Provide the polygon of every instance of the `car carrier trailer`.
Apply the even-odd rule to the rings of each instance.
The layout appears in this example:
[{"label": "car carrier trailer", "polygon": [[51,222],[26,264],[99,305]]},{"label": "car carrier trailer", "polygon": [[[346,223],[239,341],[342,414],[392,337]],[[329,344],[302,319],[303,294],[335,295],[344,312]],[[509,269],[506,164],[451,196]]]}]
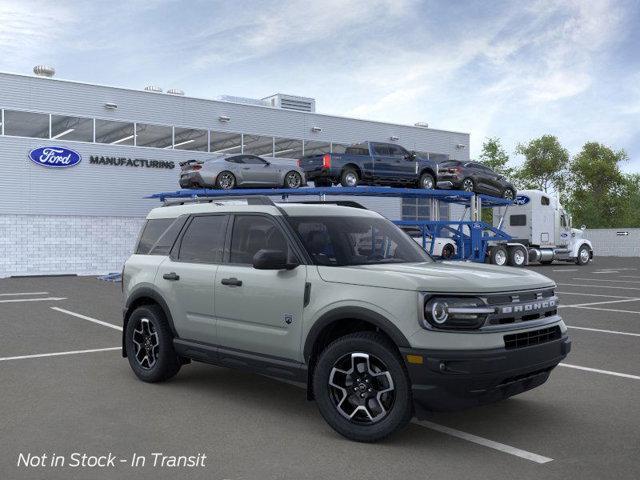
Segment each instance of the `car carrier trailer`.
[{"label": "car carrier trailer", "polygon": [[[514,240],[510,234],[502,228],[506,213],[513,204],[511,200],[463,191],[414,189],[409,188],[363,187],[333,187],[286,189],[236,189],[232,190],[188,189],[154,194],[147,197],[170,203],[191,202],[195,200],[205,202],[251,196],[259,196],[279,197],[285,202],[291,197],[315,197],[314,201],[326,201],[327,197],[384,197],[429,199],[435,218],[428,221],[406,220],[395,220],[394,223],[401,227],[413,227],[419,229],[422,237],[422,246],[432,255],[436,240],[445,237],[455,244],[455,254],[449,259],[491,263],[520,267],[526,265],[531,257],[527,243],[519,240]],[[464,212],[458,220],[440,220],[438,216],[440,202],[464,206]],[[481,220],[481,211],[483,207],[494,208],[494,223],[500,214],[497,224],[491,225]]]}]

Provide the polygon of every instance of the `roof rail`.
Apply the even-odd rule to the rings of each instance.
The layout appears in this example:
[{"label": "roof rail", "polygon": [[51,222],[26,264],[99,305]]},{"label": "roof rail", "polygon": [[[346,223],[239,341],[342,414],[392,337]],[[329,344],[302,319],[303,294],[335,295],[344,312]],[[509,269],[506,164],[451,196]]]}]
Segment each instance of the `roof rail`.
[{"label": "roof rail", "polygon": [[327,205],[334,205],[339,206],[356,208],[368,210],[366,209],[368,208],[357,202],[349,200],[323,200],[325,201],[319,200],[321,201],[295,201],[291,203],[302,204]]},{"label": "roof rail", "polygon": [[233,196],[214,196],[203,195],[201,196],[195,195],[191,197],[167,198],[162,199],[163,201],[163,206],[182,205],[196,203],[218,203],[222,205],[232,203],[238,201],[246,201],[246,205],[264,205],[275,206],[275,204],[269,197],[262,195]]}]

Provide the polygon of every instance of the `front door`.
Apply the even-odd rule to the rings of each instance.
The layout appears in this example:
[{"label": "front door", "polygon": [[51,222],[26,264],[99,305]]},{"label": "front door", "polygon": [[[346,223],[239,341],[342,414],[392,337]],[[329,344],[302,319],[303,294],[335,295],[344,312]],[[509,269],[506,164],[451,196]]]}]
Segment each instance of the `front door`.
[{"label": "front door", "polygon": [[215,312],[218,329],[218,343],[221,347],[273,356],[298,361],[302,360],[300,350],[305,283],[307,274],[305,264],[291,270],[257,270],[252,267],[253,256],[261,249],[272,249],[292,252],[282,226],[272,218],[264,215],[247,214],[235,216],[227,262],[219,267],[215,281]]},{"label": "front door", "polygon": [[229,215],[197,215],[189,220],[184,233],[178,241],[169,257],[161,263],[158,270],[156,283],[168,305],[179,337],[186,339],[196,339],[201,342],[216,343],[216,328],[214,304],[214,291],[216,274],[223,254]]},{"label": "front door", "polygon": [[271,163],[255,155],[243,155],[242,175],[246,183],[257,186],[266,185],[272,185],[276,183],[278,175],[278,166]]}]

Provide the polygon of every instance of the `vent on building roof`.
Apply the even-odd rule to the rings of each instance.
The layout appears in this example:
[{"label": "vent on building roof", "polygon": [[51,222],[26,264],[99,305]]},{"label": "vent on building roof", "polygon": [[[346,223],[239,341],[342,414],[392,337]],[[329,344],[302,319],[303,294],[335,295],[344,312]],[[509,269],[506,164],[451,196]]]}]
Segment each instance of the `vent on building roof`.
[{"label": "vent on building roof", "polygon": [[265,106],[269,106],[270,104],[264,100],[251,98],[247,97],[234,96],[230,95],[221,95],[216,99],[227,102],[244,104],[248,105]]},{"label": "vent on building roof", "polygon": [[429,126],[427,122],[416,122],[414,125],[417,127],[426,128],[430,127]]},{"label": "vent on building roof", "polygon": [[55,68],[51,66],[43,65],[38,65],[33,68],[33,73],[37,76],[50,78],[54,76],[55,74]]},{"label": "vent on building roof", "polygon": [[315,112],[315,99],[307,97],[303,97],[283,94],[279,93],[263,99],[263,100],[268,102],[269,105],[274,107],[305,112]]},{"label": "vent on building roof", "polygon": [[178,89],[169,89],[168,91],[167,89],[167,94],[180,96],[184,96],[185,94],[186,93],[182,90]]},{"label": "vent on building roof", "polygon": [[144,90],[147,91],[156,93],[160,93],[163,91],[161,87],[152,85],[148,85],[150,86],[145,86]]}]

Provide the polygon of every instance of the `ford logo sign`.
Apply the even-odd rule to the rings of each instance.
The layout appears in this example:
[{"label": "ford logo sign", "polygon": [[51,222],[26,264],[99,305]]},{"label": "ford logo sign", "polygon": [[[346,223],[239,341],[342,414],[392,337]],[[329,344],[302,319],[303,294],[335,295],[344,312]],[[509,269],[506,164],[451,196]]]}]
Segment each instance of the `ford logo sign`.
[{"label": "ford logo sign", "polygon": [[517,205],[526,205],[528,202],[529,204],[530,199],[528,196],[524,195],[517,195],[515,201],[513,202]]},{"label": "ford logo sign", "polygon": [[30,160],[36,164],[46,167],[61,168],[71,167],[76,165],[81,162],[82,158],[80,154],[70,149],[62,147],[55,147],[50,146],[46,147],[41,147],[31,150],[28,155]]}]

